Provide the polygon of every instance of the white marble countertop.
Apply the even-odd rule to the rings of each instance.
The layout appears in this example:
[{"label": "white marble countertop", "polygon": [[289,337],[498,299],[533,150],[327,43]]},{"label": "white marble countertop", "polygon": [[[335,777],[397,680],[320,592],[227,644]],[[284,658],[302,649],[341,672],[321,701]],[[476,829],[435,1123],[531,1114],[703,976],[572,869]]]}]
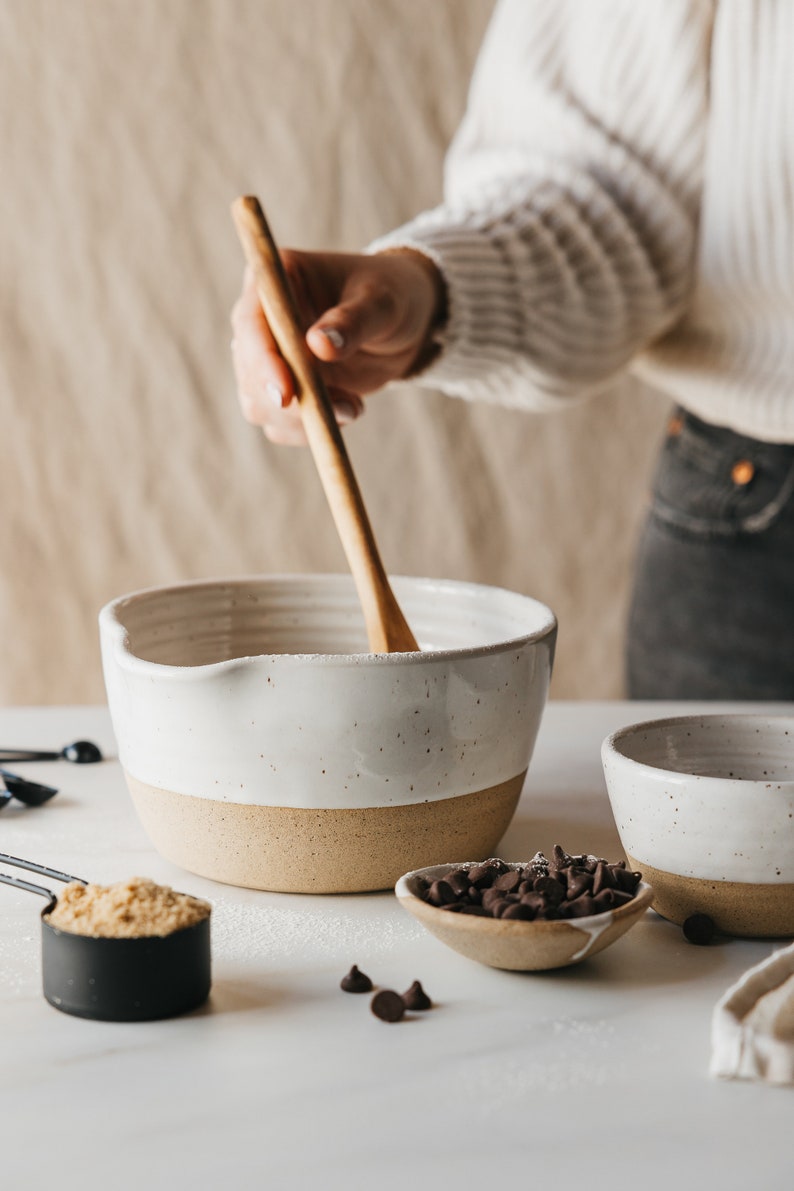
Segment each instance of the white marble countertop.
[{"label": "white marble countertop", "polygon": [[[42,763],[15,766],[22,773],[62,788],[56,800],[37,810],[10,805],[1,814],[0,849],[103,883],[143,874],[213,902],[213,993],[205,1009],[171,1021],[129,1024],[84,1021],[53,1010],[40,994],[39,898],[0,886],[0,1015],[3,1061],[0,1169],[5,1183],[27,1189],[304,1188],[409,1188],[418,1177],[439,1186],[566,1186],[788,1191],[792,1183],[790,1140],[794,1090],[709,1078],[711,1008],[742,971],[771,953],[773,943],[735,940],[700,949],[652,912],[613,948],[577,967],[544,974],[514,974],[484,968],[450,951],[424,931],[389,894],[317,897],[262,893],[218,885],[179,870],[155,854],[135,816],[115,759],[92,767]],[[694,704],[550,704],[546,711],[524,796],[499,854],[518,860],[555,844],[616,859],[620,854],[598,756],[601,738],[621,724],[694,708]],[[57,749],[76,738],[89,736],[112,756],[114,744],[106,711],[98,708],[0,709],[0,745]],[[338,982],[354,961],[380,986],[404,990],[418,977],[436,1003],[432,1012],[389,1026],[369,1013],[368,998],[343,994]]]}]

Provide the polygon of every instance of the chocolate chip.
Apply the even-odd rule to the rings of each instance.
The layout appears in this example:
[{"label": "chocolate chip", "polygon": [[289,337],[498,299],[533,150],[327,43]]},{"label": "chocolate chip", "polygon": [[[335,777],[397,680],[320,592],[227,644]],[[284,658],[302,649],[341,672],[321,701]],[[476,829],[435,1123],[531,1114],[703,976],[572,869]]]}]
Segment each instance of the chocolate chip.
[{"label": "chocolate chip", "polygon": [[520,873],[516,870],[511,870],[499,876],[493,883],[493,888],[506,892],[511,892],[517,888],[521,881]]},{"label": "chocolate chip", "polygon": [[560,903],[565,896],[565,888],[556,878],[546,875],[536,877],[533,883],[533,891],[550,903],[556,905]]},{"label": "chocolate chip", "polygon": [[506,920],[515,920],[532,921],[535,917],[535,911],[530,907],[519,902],[510,904],[506,907],[500,916]]},{"label": "chocolate chip", "polygon": [[689,942],[696,945],[708,945],[713,941],[717,933],[715,924],[712,918],[704,913],[695,913],[685,920],[682,928],[685,939]]},{"label": "chocolate chip", "polygon": [[597,896],[602,890],[614,888],[615,881],[610,872],[609,867],[605,862],[599,861],[594,872],[592,890],[593,896]]},{"label": "chocolate chip", "polygon": [[429,1010],[432,1006],[432,1001],[425,992],[420,982],[416,979],[407,991],[402,994],[402,999],[405,1009],[412,1011],[422,1011]]},{"label": "chocolate chip", "polygon": [[632,895],[612,888],[605,888],[592,898],[596,907],[596,912],[600,912],[608,910],[614,909],[633,900]]},{"label": "chocolate chip", "polygon": [[567,917],[573,918],[577,918],[590,916],[598,912],[594,899],[589,893],[585,893],[566,904]]},{"label": "chocolate chip", "polygon": [[641,880],[641,873],[628,871],[623,865],[613,865],[612,871],[617,887],[622,890],[633,894],[636,890]]},{"label": "chocolate chip", "polygon": [[362,993],[371,991],[373,987],[371,979],[365,974],[354,964],[347,975],[341,980],[340,985],[341,989],[347,992],[356,993]]},{"label": "chocolate chip", "polygon": [[502,893],[497,889],[492,887],[485,890],[482,895],[482,906],[488,910],[492,910],[496,903],[504,900]]},{"label": "chocolate chip", "polygon": [[567,897],[570,902],[592,889],[592,877],[585,871],[577,871],[573,866],[567,870]]},{"label": "chocolate chip", "polygon": [[429,900],[436,906],[442,906],[454,903],[458,900],[458,896],[445,879],[439,879],[432,883],[428,892]]},{"label": "chocolate chip", "polygon": [[552,853],[552,859],[551,864],[556,868],[561,868],[567,866],[571,859],[564,851],[560,845],[554,845]]},{"label": "chocolate chip", "polygon": [[372,1013],[381,1020],[388,1022],[397,1022],[403,1018],[406,1007],[402,997],[393,990],[380,990],[372,999],[370,1006]]},{"label": "chocolate chip", "polygon": [[453,891],[456,895],[458,899],[467,894],[470,887],[470,880],[467,874],[463,870],[458,870],[446,874],[444,881]]},{"label": "chocolate chip", "polygon": [[491,908],[491,912],[494,918],[501,918],[504,916],[505,912],[513,903],[506,897],[502,897],[498,901],[494,902]]}]

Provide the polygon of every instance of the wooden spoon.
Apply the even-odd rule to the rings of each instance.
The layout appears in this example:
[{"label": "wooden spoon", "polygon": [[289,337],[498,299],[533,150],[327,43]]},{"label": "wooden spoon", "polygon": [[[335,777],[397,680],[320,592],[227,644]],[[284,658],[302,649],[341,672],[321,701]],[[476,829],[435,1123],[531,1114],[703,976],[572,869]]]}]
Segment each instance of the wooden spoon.
[{"label": "wooden spoon", "polygon": [[257,197],[247,196],[236,199],[232,206],[233,219],[248,262],[253,271],[259,298],[280,352],[292,370],[304,429],[354,580],[365,619],[370,652],[378,653],[418,651],[419,647],[405,619],[389,583],[361,495],[323,380],[305,341],[284,267]]}]

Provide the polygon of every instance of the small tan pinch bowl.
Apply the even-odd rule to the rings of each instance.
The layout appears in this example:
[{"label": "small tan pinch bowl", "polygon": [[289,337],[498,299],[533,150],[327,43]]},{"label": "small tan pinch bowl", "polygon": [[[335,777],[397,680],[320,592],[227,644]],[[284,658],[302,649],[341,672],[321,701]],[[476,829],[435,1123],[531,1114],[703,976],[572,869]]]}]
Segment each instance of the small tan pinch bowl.
[{"label": "small tan pinch bowl", "polygon": [[794,936],[794,717],[751,714],[711,714],[676,717],[629,725],[610,735],[602,745],[602,761],[614,818],[630,867],[642,871],[655,890],[654,910],[679,925],[695,912],[708,914],[719,929],[728,934],[751,937]]},{"label": "small tan pinch bowl", "polygon": [[[616,909],[577,919],[524,921],[475,916],[437,908],[416,894],[417,879],[437,880],[456,868],[471,867],[481,862],[475,861],[427,867],[404,874],[396,884],[395,892],[402,906],[443,943],[468,958],[494,968],[517,971],[539,971],[569,966],[580,962],[603,950],[625,934],[645,913],[653,898],[653,891],[647,883],[641,882],[632,900]],[[525,862],[510,863],[510,868],[521,868]]]},{"label": "small tan pinch bowl", "polygon": [[532,598],[481,584],[395,577],[393,587],[422,651],[369,654],[360,604],[350,575],[273,576],[201,581],[141,591],[117,599],[101,610],[100,627],[106,689],[121,764],[142,824],[160,853],[185,869],[230,884],[284,892],[337,893],[392,888],[401,872],[457,854],[490,854],[504,834],[518,803],[547,696],[556,632],[554,614]]}]

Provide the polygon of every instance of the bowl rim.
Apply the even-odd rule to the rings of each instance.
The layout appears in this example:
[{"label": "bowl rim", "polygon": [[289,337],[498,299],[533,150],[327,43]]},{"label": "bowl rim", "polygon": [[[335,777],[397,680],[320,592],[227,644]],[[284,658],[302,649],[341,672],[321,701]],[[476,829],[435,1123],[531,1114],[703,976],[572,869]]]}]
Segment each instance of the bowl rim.
[{"label": "bowl rim", "polygon": [[719,722],[728,726],[731,721],[749,723],[756,721],[775,724],[787,723],[791,725],[792,744],[794,745],[794,714],[779,713],[774,715],[760,712],[709,712],[701,714],[696,713],[645,720],[623,726],[605,737],[601,747],[601,755],[604,766],[610,761],[653,775],[663,775],[666,781],[696,779],[701,783],[734,784],[738,786],[756,786],[767,788],[771,784],[776,790],[794,785],[794,777],[781,779],[765,777],[757,778],[711,774],[699,774],[689,770],[673,769],[639,760],[629,755],[618,747],[620,742],[644,730],[683,726],[695,722],[709,721],[713,723]]},{"label": "bowl rim", "polygon": [[[561,926],[572,927],[586,932],[596,926],[631,916],[642,907],[645,911],[651,906],[655,891],[648,882],[641,880],[631,900],[621,906],[602,911],[598,914],[572,919],[538,919],[530,921],[458,914],[452,913],[425,901],[412,892],[409,886],[410,879],[431,872],[447,871],[468,866],[474,867],[484,861],[463,861],[430,866],[410,871],[402,875],[395,884],[394,891],[400,902],[415,902],[433,916],[446,923],[454,929],[469,930],[498,929],[499,933],[511,932],[516,934],[547,933],[558,931]],[[511,867],[522,867],[529,861],[504,861]]]},{"label": "bowl rim", "polygon": [[201,578],[170,584],[149,586],[117,596],[102,607],[98,616],[100,633],[112,647],[115,659],[131,670],[177,675],[212,675],[243,666],[265,663],[272,665],[287,658],[289,664],[344,666],[365,662],[372,665],[414,664],[421,659],[425,663],[494,655],[554,637],[558,627],[556,615],[546,604],[534,597],[499,586],[454,579],[399,575],[390,576],[391,581],[411,583],[418,588],[431,587],[462,591],[494,593],[533,606],[544,614],[542,623],[537,629],[482,646],[385,653],[287,653],[281,652],[246,655],[215,662],[186,666],[150,661],[129,651],[129,634],[118,614],[122,605],[154,595],[165,596],[203,587],[244,585],[253,582],[271,584],[307,581],[318,586],[323,582],[354,587],[352,576],[345,572],[279,572]]}]

